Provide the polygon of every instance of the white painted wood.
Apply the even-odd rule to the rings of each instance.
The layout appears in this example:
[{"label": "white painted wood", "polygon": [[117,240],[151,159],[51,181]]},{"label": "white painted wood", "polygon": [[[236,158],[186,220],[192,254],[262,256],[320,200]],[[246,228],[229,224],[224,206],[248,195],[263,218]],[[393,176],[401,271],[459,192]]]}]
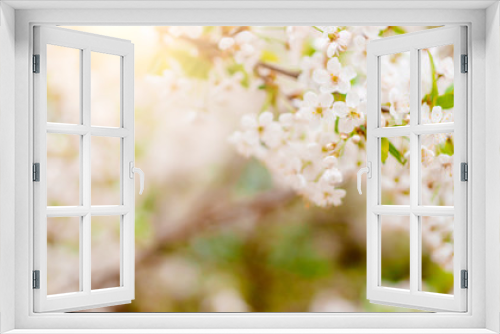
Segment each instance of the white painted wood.
[{"label": "white painted wood", "polygon": [[121,128],[115,128],[94,126],[90,126],[75,124],[48,123],[47,124],[47,133],[61,133],[66,134],[85,135],[89,133],[95,136],[120,137],[124,137],[128,136],[131,132],[127,129]]},{"label": "white painted wood", "polygon": [[15,316],[14,312],[15,296],[15,289],[11,288],[15,285],[16,278],[15,273],[14,241],[15,225],[15,195],[16,190],[15,175],[15,140],[15,105],[13,97],[15,93],[15,10],[5,3],[0,2],[0,128],[0,333],[15,328]]},{"label": "white painted wood", "polygon": [[[500,3],[496,2],[486,10],[486,27],[487,31],[485,43],[487,52],[486,55],[485,68],[487,68],[486,83],[486,107],[485,109],[486,115],[483,119],[487,119],[485,132],[487,133],[488,139],[485,144],[485,152],[495,152],[499,146],[500,131],[498,131],[498,125],[500,122],[500,115],[497,108],[500,104],[500,82],[498,79],[500,75],[500,42]],[[485,203],[485,209],[488,221],[493,223],[487,226],[486,254],[500,254],[500,244],[497,239],[500,234],[500,194],[500,177],[491,177],[494,175],[498,176],[498,167],[500,164],[500,154],[490,154],[486,153],[485,157],[487,161],[484,175],[489,176],[484,188],[488,194]],[[500,285],[498,280],[493,279],[486,282],[486,288],[488,292],[485,298],[486,310],[486,328],[500,333],[500,321],[497,320],[500,313],[500,308],[498,304],[500,300]],[[499,276],[500,263],[500,256],[487,256],[488,265],[486,269],[485,277],[491,278]]]},{"label": "white painted wood", "polygon": [[72,206],[60,207],[48,206],[46,212],[48,217],[61,217],[80,216],[84,216],[89,213],[96,216],[124,215],[130,212],[132,208],[121,205],[114,205],[108,206],[102,205],[100,206]]},{"label": "white painted wood", "polygon": [[[380,9],[377,1],[372,4],[378,7],[349,10],[335,8],[327,9],[307,3],[307,9],[271,8],[267,6],[268,2],[260,4],[256,9],[244,11],[218,7],[217,11],[185,6],[181,9],[155,10],[129,10],[119,9],[111,11],[93,10],[29,10],[16,12],[16,158],[15,178],[16,188],[16,234],[8,236],[16,239],[9,246],[16,259],[16,326],[20,332],[36,332],[38,328],[46,328],[45,333],[99,333],[112,332],[119,333],[136,332],[145,333],[176,332],[183,333],[226,332],[245,333],[266,331],[257,328],[268,328],[285,332],[298,328],[297,332],[326,331],[353,333],[461,333],[491,332],[484,329],[485,317],[485,281],[498,285],[498,275],[484,275],[485,268],[493,263],[493,256],[485,256],[485,238],[497,242],[499,235],[485,234],[485,227],[489,224],[498,224],[484,214],[485,152],[485,75],[498,79],[494,71],[485,72],[485,16],[483,10],[432,9],[424,5],[421,9],[403,10],[395,8],[401,4],[394,4],[391,9]],[[150,313],[106,314],[33,314],[31,281],[32,257],[32,184],[29,177],[32,159],[32,78],[29,65],[32,52],[32,24],[95,25],[197,25],[210,24],[215,25],[248,24],[269,25],[327,25],[333,22],[340,25],[384,25],[388,24],[425,25],[457,24],[467,22],[471,42],[468,47],[471,52],[468,99],[471,112],[468,116],[471,133],[469,144],[472,155],[470,171],[473,182],[469,182],[470,186],[469,216],[472,222],[468,227],[471,237],[468,241],[470,273],[469,290],[470,307],[466,313],[422,313],[416,314],[394,313],[326,313],[304,314],[293,313],[265,314],[157,314]],[[0,90],[3,102],[14,97]],[[491,147],[498,147],[499,143],[491,140]],[[492,297],[489,305],[500,302]],[[498,39],[493,38],[492,43],[498,43]],[[469,1],[473,6],[479,2]],[[420,1],[411,5],[420,6]]]},{"label": "white painted wood", "polygon": [[455,212],[454,207],[446,206],[421,206],[399,205],[377,205],[371,208],[372,212],[379,215],[410,215],[410,213],[419,216],[453,216]]},{"label": "white painted wood", "polygon": [[[35,26],[34,52],[40,55],[40,74],[34,75],[35,109],[34,161],[39,162],[41,167],[40,182],[34,185],[34,235],[35,249],[34,269],[40,270],[41,285],[39,289],[34,290],[34,312],[61,312],[93,308],[103,305],[129,303],[134,297],[134,181],[125,176],[128,172],[128,162],[134,160],[133,77],[133,45],[128,41],[105,37],[58,28]],[[47,123],[47,114],[46,48],[50,44],[80,49],[80,93],[80,114],[81,124],[67,124]],[[66,217],[75,216],[80,217],[80,292],[67,294],[47,295],[47,217]],[[46,172],[47,160],[46,133],[76,134],[80,136],[80,205],[72,207],[47,207],[47,191]],[[121,128],[91,127],[90,87],[91,83],[91,52],[103,52],[120,56],[121,60]],[[91,263],[91,227],[92,217],[98,215],[121,215],[121,267],[120,271],[121,281],[120,287],[110,289],[92,290]],[[122,185],[121,190],[122,204],[113,206],[92,206],[91,195],[91,165],[92,139],[94,135],[122,138],[120,179]]]},{"label": "white painted wood", "polygon": [[[467,99],[466,74],[461,73],[461,54],[467,54],[465,27],[453,26],[387,38],[371,42],[368,47],[368,162],[372,162],[374,178],[368,180],[367,212],[367,297],[371,302],[421,309],[467,312],[467,289],[461,289],[460,271],[467,268],[467,182],[460,181],[460,162],[467,162]],[[421,49],[454,44],[455,101],[454,112],[454,123],[419,125],[420,101],[420,57]],[[425,215],[438,216],[454,216],[454,295],[427,293],[421,291],[421,236],[420,217]],[[420,134],[454,132],[454,207],[421,206],[420,194],[421,181],[420,177],[421,167]],[[410,51],[410,126],[380,129],[380,55]],[[410,290],[405,290],[381,287],[381,253],[380,218],[382,214],[391,215],[410,215]],[[380,138],[405,135],[410,137],[410,206],[380,206]]]},{"label": "white painted wood", "polygon": [[[6,3],[17,9],[58,9],[65,8],[80,9],[84,8],[99,9],[151,9],[155,10],[162,9],[175,9],[198,8],[203,10],[212,9],[228,8],[235,9],[258,9],[262,7],[264,0],[242,0],[236,1],[220,0],[216,1],[198,0],[170,0],[166,1],[144,0],[123,0],[119,1],[113,0],[74,0],[62,3],[56,0],[5,0]],[[266,0],[267,8],[282,9],[309,9],[313,8],[334,9],[390,9],[395,7],[393,1],[378,1],[376,2],[368,0],[361,1],[327,0]],[[462,9],[471,9],[486,8],[491,5],[494,1],[465,1],[453,2],[448,0],[434,1],[429,0],[423,1],[411,1],[407,0],[400,3],[397,7],[409,9]]]},{"label": "white painted wood", "polygon": [[495,332],[486,329],[470,328],[465,329],[461,328],[455,329],[424,328],[420,329],[404,329],[400,328],[396,329],[387,328],[367,329],[318,329],[314,328],[292,329],[269,329],[238,329],[163,329],[96,329],[77,329],[69,330],[51,329],[47,330],[41,329],[18,329],[7,332],[4,334],[233,334],[237,333],[246,334],[494,334]]},{"label": "white painted wood", "polygon": [[377,137],[390,137],[409,136],[410,133],[417,134],[429,134],[446,133],[450,133],[454,132],[455,128],[454,123],[439,123],[435,124],[427,124],[411,126],[383,127],[378,128],[374,129],[373,135]]}]

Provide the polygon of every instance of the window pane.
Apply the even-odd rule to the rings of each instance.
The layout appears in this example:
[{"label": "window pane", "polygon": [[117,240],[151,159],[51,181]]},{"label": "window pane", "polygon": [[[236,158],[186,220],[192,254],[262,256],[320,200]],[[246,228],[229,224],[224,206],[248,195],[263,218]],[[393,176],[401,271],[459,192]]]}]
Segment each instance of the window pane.
[{"label": "window pane", "polygon": [[47,219],[47,294],[56,294],[74,292],[80,291],[79,275],[80,269],[79,244],[80,217],[51,217]]},{"label": "window pane", "polygon": [[81,50],[53,45],[47,45],[47,121],[50,122],[80,124],[80,58]]},{"label": "window pane", "polygon": [[96,289],[120,287],[120,268],[121,246],[120,242],[121,224],[121,216],[93,216],[91,230],[91,270],[92,280],[91,289]]},{"label": "window pane", "polygon": [[453,162],[454,146],[454,137],[453,133],[448,133],[444,134],[439,134],[421,135],[421,176],[422,180],[421,197],[421,205],[453,206],[454,202]]},{"label": "window pane", "polygon": [[454,61],[453,54],[454,50],[453,45],[447,45],[421,50],[421,96],[422,102],[420,115],[422,124],[435,123],[442,123],[453,122],[454,92]]},{"label": "window pane", "polygon": [[410,124],[410,52],[396,53],[398,54],[385,55],[380,57],[381,67],[380,71],[381,89],[380,95],[381,101],[381,127],[388,127],[406,125]]},{"label": "window pane", "polygon": [[453,260],[454,256],[453,235],[454,222],[453,217],[421,217],[422,253],[421,265],[422,267],[422,291],[442,293],[449,294],[453,294]]},{"label": "window pane", "polygon": [[77,135],[59,134],[47,134],[47,206],[75,206],[80,205],[80,142],[81,136]]},{"label": "window pane", "polygon": [[118,205],[122,204],[121,195],[121,138],[92,136],[91,173],[92,182],[91,191],[91,201],[92,205]]},{"label": "window pane", "polygon": [[409,157],[410,143],[409,137],[402,137],[380,138],[381,170],[381,205],[410,205],[410,161]]},{"label": "window pane", "polygon": [[121,98],[121,56],[92,52],[91,55],[91,121],[92,125],[103,126],[120,127],[121,119],[120,120]]},{"label": "window pane", "polygon": [[409,216],[380,216],[381,232],[381,285],[385,287],[392,287],[404,289],[409,289],[410,271],[410,220]]}]

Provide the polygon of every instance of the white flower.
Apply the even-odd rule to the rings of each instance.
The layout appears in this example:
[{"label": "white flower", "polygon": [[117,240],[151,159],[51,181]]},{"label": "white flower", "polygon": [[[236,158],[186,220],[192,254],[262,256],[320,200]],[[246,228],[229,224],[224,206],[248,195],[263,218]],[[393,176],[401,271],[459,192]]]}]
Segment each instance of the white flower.
[{"label": "white flower", "polygon": [[229,142],[235,145],[237,151],[241,154],[246,157],[250,157],[253,154],[255,146],[258,144],[254,142],[253,138],[250,138],[240,131],[236,131],[228,138]]},{"label": "white flower", "polygon": [[357,67],[357,69],[364,73],[368,72],[367,71],[366,65],[367,51],[366,49],[368,40],[361,35],[357,35],[353,40],[354,51],[352,56],[351,59],[351,63]]},{"label": "white flower", "polygon": [[327,55],[329,58],[334,56],[341,52],[345,51],[349,43],[351,38],[351,34],[350,32],[346,30],[339,31],[341,32],[330,34],[330,37],[329,35],[331,42],[327,48]]},{"label": "white flower", "polygon": [[410,98],[409,93],[400,89],[400,88],[395,87],[390,90],[389,95],[390,109],[390,113],[394,119],[394,120],[397,125],[401,125],[404,117],[409,114],[410,110]]},{"label": "white flower", "polygon": [[294,121],[294,115],[290,113],[282,113],[284,114],[280,114],[279,119],[280,124],[285,128],[288,128],[292,126]]},{"label": "white flower", "polygon": [[336,168],[331,168],[326,170],[325,170],[321,178],[321,181],[324,182],[329,185],[334,186],[342,182],[343,178],[341,172]]},{"label": "white flower", "polygon": [[234,60],[239,64],[243,64],[247,70],[251,70],[257,61],[260,53],[259,52],[257,45],[259,41],[253,33],[247,30],[245,30],[238,33],[233,37],[223,37],[219,40],[218,45],[219,49],[226,51],[233,51]]},{"label": "white flower", "polygon": [[313,79],[316,83],[320,84],[320,91],[330,93],[337,92],[345,94],[350,90],[351,86],[350,80],[356,77],[356,73],[352,67],[353,66],[347,66],[343,67],[337,57],[333,57],[328,61],[327,65],[327,69],[316,69],[313,73]]},{"label": "white flower", "polygon": [[[265,110],[257,119],[254,114],[244,115],[241,120],[243,131],[236,131],[228,140],[235,145],[238,151],[243,155],[247,157],[253,154],[262,156],[265,152],[265,148],[274,148],[281,144],[283,139],[283,130],[280,124],[273,121],[273,114]],[[262,146],[263,143],[266,146]]]},{"label": "white flower", "polygon": [[233,38],[229,37],[224,37],[219,41],[218,46],[221,50],[226,50],[230,48],[235,44],[235,40]]},{"label": "white flower", "polygon": [[431,113],[431,121],[434,123],[438,123],[442,121],[443,115],[442,107],[438,106],[434,106]]},{"label": "white flower", "polygon": [[281,144],[283,133],[282,128],[279,123],[273,121],[273,115],[270,111],[265,111],[259,115],[257,121],[253,120],[253,121],[248,120],[247,132],[251,132],[253,136],[258,136],[267,147],[273,148]]},{"label": "white flower", "polygon": [[349,92],[346,97],[346,102],[338,101],[333,104],[333,111],[336,116],[340,117],[339,124],[339,131],[343,133],[351,133],[354,129],[356,127],[364,123],[364,112],[365,102],[361,103],[359,96],[356,92]]},{"label": "white flower", "polygon": [[327,156],[327,157],[323,159],[323,164],[324,168],[329,169],[334,167],[337,166],[338,162],[338,159],[334,156]]},{"label": "white flower", "polygon": [[303,102],[301,107],[298,112],[311,121],[312,126],[316,128],[319,124],[320,120],[323,118],[329,122],[333,122],[333,114],[331,110],[332,103],[334,102],[334,98],[332,94],[328,93],[322,93],[319,95],[311,91],[309,91],[304,94]]},{"label": "white flower", "polygon": [[433,151],[422,145],[421,152],[421,157],[422,165],[425,167],[429,167],[427,166],[431,165],[434,160],[435,155],[434,151]]},{"label": "white flower", "polygon": [[361,33],[369,39],[377,39],[379,38],[379,34],[381,30],[384,30],[388,27],[386,26],[362,26],[360,27]]},{"label": "white flower", "polygon": [[347,192],[343,189],[339,189],[327,184],[323,183],[316,183],[313,188],[314,190],[310,195],[313,202],[322,207],[326,207],[330,205],[338,206],[342,204],[342,198],[344,198]]},{"label": "white flower", "polygon": [[450,57],[446,57],[439,62],[439,70],[447,79],[452,80],[454,79],[454,63],[453,58]]},{"label": "white flower", "polygon": [[[231,139],[238,151],[247,156],[253,156],[260,160],[272,174],[277,184],[291,189],[315,205],[324,207],[340,205],[347,192],[339,187],[345,179],[352,180],[365,153],[364,136],[356,131],[366,122],[366,81],[364,75],[351,86],[351,81],[360,73],[366,73],[366,46],[371,40],[379,38],[378,33],[386,27],[352,27],[346,32],[341,26],[320,27],[324,32],[320,38],[317,31],[309,28],[304,30],[286,29],[286,37],[292,44],[288,52],[295,53],[288,58],[287,64],[298,66],[301,72],[296,81],[292,82],[280,75],[276,76],[282,98],[276,110],[277,119],[271,112],[257,113],[258,108],[250,115],[243,117],[239,131],[234,132]],[[421,136],[422,178],[422,200],[430,205],[453,205],[453,157],[447,142],[449,134]],[[381,104],[388,107],[388,112],[382,113],[382,122],[389,121],[393,124],[406,124],[409,119],[409,55],[402,53],[382,57]],[[410,179],[407,163],[403,165],[391,157],[384,165],[384,183],[382,188],[394,204],[407,204]],[[218,47],[230,56],[236,56],[245,66],[259,60],[261,45],[258,38],[250,30],[234,36],[224,37],[218,41]],[[438,91],[442,94],[451,87],[453,72],[452,61],[436,53],[434,60],[438,74]],[[453,108],[445,109],[438,106],[432,108],[424,101],[420,107],[422,124],[453,121]],[[443,233],[453,222],[443,222],[437,232],[426,233],[425,241],[432,239],[431,248],[436,251],[443,243]],[[249,75],[258,77],[251,84],[252,90],[265,81],[259,76],[272,76],[274,71],[248,68]],[[445,248],[434,260],[445,266],[449,263],[449,252]],[[409,159],[408,143],[392,141],[408,161]],[[312,39],[313,49],[311,56],[302,56],[305,42]],[[422,78],[422,90],[427,93],[432,82]],[[423,57],[422,61],[425,73],[430,72],[428,57]],[[335,132],[335,120],[338,116],[339,134]],[[227,75],[225,67],[221,67],[220,77]],[[240,78],[226,87],[238,85]],[[350,46],[353,52],[342,54]],[[342,97],[335,93],[346,94],[344,102]]]}]

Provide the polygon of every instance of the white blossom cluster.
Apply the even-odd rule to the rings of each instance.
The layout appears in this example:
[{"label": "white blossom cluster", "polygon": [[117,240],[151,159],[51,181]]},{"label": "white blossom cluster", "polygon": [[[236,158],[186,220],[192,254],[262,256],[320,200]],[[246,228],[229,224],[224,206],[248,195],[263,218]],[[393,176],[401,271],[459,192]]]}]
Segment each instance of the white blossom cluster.
[{"label": "white blossom cluster", "polygon": [[[206,48],[207,38],[213,46],[213,73],[208,77],[212,87],[230,87],[238,83],[243,83],[246,76],[251,79],[246,84],[252,91],[260,88],[270,96],[269,101],[264,99],[263,109],[255,108],[241,116],[240,126],[228,139],[244,157],[254,157],[263,163],[271,173],[278,184],[292,189],[313,204],[324,207],[341,205],[346,194],[345,185],[365,162],[366,132],[366,48],[368,43],[395,28],[386,26],[362,27],[321,26],[317,27],[284,27],[284,34],[274,36],[269,30],[262,32],[263,27],[218,27],[207,36],[202,29],[191,27],[172,27],[170,33],[174,37],[182,36],[192,40],[203,40],[198,49]],[[453,138],[451,134],[421,136],[422,162],[422,205],[453,205]],[[449,47],[422,50],[422,102],[420,120],[421,124],[453,122],[453,108],[437,105],[436,98],[453,91],[453,62]],[[397,126],[410,124],[410,92],[409,53],[381,56],[381,126]],[[401,155],[399,160],[390,155],[382,166],[382,196],[388,195],[389,204],[409,204],[409,161],[408,142],[401,138],[390,138],[391,142]],[[441,254],[436,260],[448,269],[450,263],[448,234],[450,222],[446,221],[437,228],[428,228],[425,238],[442,241],[428,243],[436,254]],[[277,58],[271,61],[271,66],[264,66],[266,53],[274,43],[284,43],[288,58],[284,74],[274,68],[283,65]],[[224,62],[238,65],[240,69],[228,76],[224,74]]]},{"label": "white blossom cluster", "polygon": [[[340,58],[353,43],[353,33],[344,27],[317,27],[318,32],[309,27],[309,35],[300,29],[287,29],[288,39],[299,45],[313,35],[312,41],[315,53],[301,58],[299,63],[300,73],[297,80],[301,88],[301,96],[292,101],[293,110],[285,112],[273,112],[266,110],[258,115],[246,115],[242,118],[241,129],[231,136],[231,141],[242,155],[258,157],[268,167],[279,182],[290,187],[315,204],[321,206],[340,205],[347,192],[340,187],[344,181],[345,172],[352,172],[359,163],[361,157],[356,153],[364,141],[358,128],[366,123],[366,99],[365,89],[361,86],[354,87],[352,82],[358,75],[358,69],[352,65],[344,65]],[[361,54],[367,51],[358,47],[355,51]],[[356,154],[343,154],[347,149]],[[359,67],[365,66],[360,60]],[[346,158],[354,161],[344,162]]]},{"label": "white blossom cluster", "polygon": [[[300,58],[297,81],[300,92],[292,102],[293,110],[264,110],[258,113],[243,116],[240,129],[233,134],[230,139],[240,153],[247,157],[254,156],[265,164],[278,182],[293,189],[318,206],[339,206],[347,192],[342,188],[346,179],[351,178],[365,159],[366,125],[366,48],[369,41],[377,38],[387,27],[310,27],[308,32],[302,27],[286,28],[291,52],[297,51],[307,38],[311,40],[315,52]],[[453,205],[453,182],[451,173],[453,169],[453,137],[449,134],[421,136],[422,162],[422,205]],[[397,126],[410,124],[410,92],[409,53],[381,56],[381,126]],[[453,63],[449,48],[422,50],[422,94],[436,90],[436,94],[443,95],[453,82]],[[409,204],[409,151],[401,148],[402,162],[390,157],[382,174],[383,193],[391,193],[391,204]],[[453,256],[453,245],[447,240],[451,222],[446,221],[427,229],[425,237],[433,251],[433,259],[449,271]],[[453,121],[453,108],[443,108],[435,103],[435,96],[433,101],[422,101],[420,120],[421,124]],[[398,149],[409,145],[398,143],[398,139],[391,139]],[[433,63],[435,73],[433,82],[430,56]],[[451,146],[446,149],[446,142]]]}]

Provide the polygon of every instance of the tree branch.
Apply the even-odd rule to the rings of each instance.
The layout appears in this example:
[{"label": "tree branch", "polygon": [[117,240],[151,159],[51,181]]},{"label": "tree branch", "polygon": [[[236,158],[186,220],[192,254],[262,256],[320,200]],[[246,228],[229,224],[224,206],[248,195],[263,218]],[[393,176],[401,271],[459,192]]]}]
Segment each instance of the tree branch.
[{"label": "tree branch", "polygon": [[[180,227],[174,231],[170,230],[157,233],[154,241],[150,247],[139,252],[136,256],[136,271],[137,271],[158,259],[158,254],[160,254],[175,242],[188,240],[197,234],[210,227],[217,226],[221,226],[233,223],[238,220],[251,214],[257,221],[264,216],[283,206],[294,198],[295,194],[291,191],[276,190],[264,193],[251,199],[237,204],[232,203],[228,199],[225,205],[217,206],[213,206],[213,196],[208,196],[198,208],[191,211],[190,215],[179,222],[171,225]],[[100,287],[105,286],[109,286],[110,282],[116,282],[119,278],[119,268],[111,268],[108,272],[102,276],[93,278],[93,286]]]},{"label": "tree branch", "polygon": [[256,65],[256,68],[260,67],[268,69],[280,74],[291,77],[295,79],[297,79],[300,74],[300,71],[295,71],[284,69],[275,65],[270,64],[262,62],[258,62]]}]

